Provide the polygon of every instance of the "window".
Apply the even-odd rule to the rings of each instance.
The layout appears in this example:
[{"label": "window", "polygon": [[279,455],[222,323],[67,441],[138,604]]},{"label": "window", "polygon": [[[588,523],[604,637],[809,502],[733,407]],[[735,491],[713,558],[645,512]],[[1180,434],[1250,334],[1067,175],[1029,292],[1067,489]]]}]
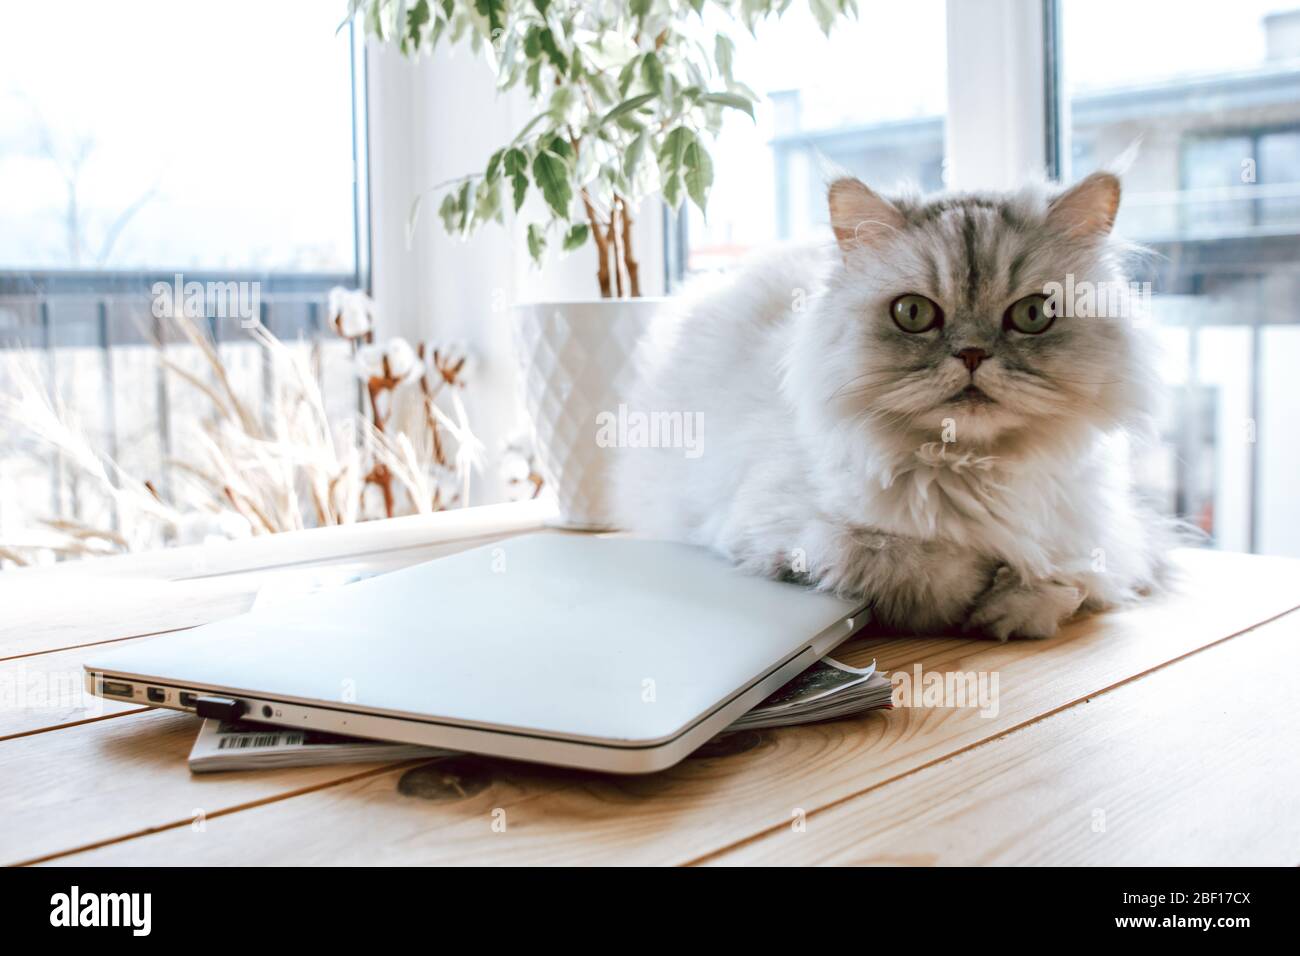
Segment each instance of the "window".
[{"label": "window", "polygon": [[697,270],[729,264],[750,250],[777,240],[805,238],[826,227],[825,169],[842,168],[883,189],[908,182],[930,191],[943,186],[944,116],[946,99],[945,6],[941,0],[923,0],[909,4],[863,5],[859,20],[839,22],[826,38],[805,6],[793,5],[780,21],[762,24],[755,37],[737,36],[736,74],[760,78],[763,101],[754,123],[740,113],[730,117],[715,154],[716,178],[706,218],[691,207],[688,269]]},{"label": "window", "polygon": [[[275,371],[245,330],[257,318],[288,344],[317,338],[330,287],[366,285],[368,233],[364,171],[364,113],[354,109],[360,50],[350,29],[337,30],[344,11],[308,0],[187,4],[146,0],[126,9],[89,0],[23,5],[7,8],[0,38],[0,394],[11,396],[33,381],[64,409],[93,446],[169,500],[182,500],[188,465],[195,466],[196,423],[211,417],[213,402],[182,376],[205,369],[200,352],[154,312],[159,284],[179,292],[195,282],[202,287],[200,322],[215,344],[234,389],[252,404],[274,390]],[[89,540],[89,552],[125,533],[111,494],[27,429],[0,426],[0,541],[39,544],[45,519],[54,514],[109,536]],[[325,335],[315,359],[332,409],[355,409],[358,395],[347,344]],[[148,543],[176,543],[175,529]],[[160,369],[159,355],[179,371]]]},{"label": "window", "polygon": [[356,263],[353,194],[350,44],[348,31],[333,35],[340,12],[306,0],[268,4],[242,0],[219,4],[135,3],[130,11],[90,0],[18,5],[6,10],[0,52],[0,269],[207,270],[352,273]]},{"label": "window", "polygon": [[1163,416],[1163,447],[1145,455],[1140,473],[1147,490],[1164,510],[1187,517],[1224,548],[1300,555],[1300,512],[1289,486],[1299,465],[1289,433],[1300,395],[1293,369],[1300,358],[1300,317],[1296,313],[1300,259],[1300,11],[1269,0],[1193,5],[1165,0],[1135,4],[1114,0],[1063,0],[1061,14],[1064,111],[1074,146],[1066,178],[1075,179],[1121,155],[1135,141],[1141,145],[1125,177],[1126,191],[1116,231],[1158,253],[1142,278],[1154,282],[1153,315],[1164,350],[1164,370],[1172,399]]}]

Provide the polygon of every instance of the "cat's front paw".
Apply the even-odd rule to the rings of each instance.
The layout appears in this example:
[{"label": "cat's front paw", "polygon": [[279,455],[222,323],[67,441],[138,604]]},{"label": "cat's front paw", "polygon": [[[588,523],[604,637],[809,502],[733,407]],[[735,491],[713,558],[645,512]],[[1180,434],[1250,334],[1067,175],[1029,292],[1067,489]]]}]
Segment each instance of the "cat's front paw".
[{"label": "cat's front paw", "polygon": [[967,629],[982,630],[1002,641],[1012,637],[1045,638],[1053,636],[1064,621],[1078,611],[1085,596],[1079,588],[1053,581],[1024,582],[1004,566],[998,572],[991,587],[977,602],[967,622]]}]

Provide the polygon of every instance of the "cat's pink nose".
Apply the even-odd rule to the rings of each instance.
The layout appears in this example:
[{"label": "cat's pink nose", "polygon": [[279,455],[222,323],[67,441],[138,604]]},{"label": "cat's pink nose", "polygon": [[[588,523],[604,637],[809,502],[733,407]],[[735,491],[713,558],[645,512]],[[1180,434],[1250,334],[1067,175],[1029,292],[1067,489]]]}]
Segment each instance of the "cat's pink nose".
[{"label": "cat's pink nose", "polygon": [[964,348],[955,353],[955,357],[962,360],[969,372],[973,373],[988,355],[986,351],[980,348]]}]

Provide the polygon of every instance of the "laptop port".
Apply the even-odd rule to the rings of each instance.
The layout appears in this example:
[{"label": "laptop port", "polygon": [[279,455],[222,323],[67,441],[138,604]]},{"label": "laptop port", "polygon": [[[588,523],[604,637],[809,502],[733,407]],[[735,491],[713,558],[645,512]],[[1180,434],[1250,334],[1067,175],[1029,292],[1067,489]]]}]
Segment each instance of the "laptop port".
[{"label": "laptop port", "polygon": [[196,712],[202,717],[231,722],[239,720],[243,715],[246,709],[246,704],[242,701],[230,698],[208,695],[201,695],[196,700]]},{"label": "laptop port", "polygon": [[133,687],[129,683],[109,681],[106,680],[101,682],[102,692],[105,694],[129,698],[133,696]]},{"label": "laptop port", "polygon": [[166,698],[166,692],[163,688],[149,687],[147,690],[147,697],[150,702],[159,703],[165,702]]},{"label": "laptop port", "polygon": [[179,702],[182,707],[193,708],[195,705],[197,698],[197,694],[189,692],[180,692],[179,697]]}]

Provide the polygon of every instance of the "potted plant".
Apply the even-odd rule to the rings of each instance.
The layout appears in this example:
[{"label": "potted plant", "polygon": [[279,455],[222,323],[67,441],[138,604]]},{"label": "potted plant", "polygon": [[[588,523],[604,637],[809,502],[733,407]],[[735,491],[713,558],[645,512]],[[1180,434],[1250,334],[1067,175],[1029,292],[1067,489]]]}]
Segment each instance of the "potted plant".
[{"label": "potted plant", "polygon": [[[688,199],[704,211],[715,172],[707,145],[719,132],[727,109],[752,114],[758,96],[732,74],[734,46],[727,31],[708,28],[716,13],[729,29],[739,23],[752,31],[762,19],[782,14],[791,0],[350,0],[350,14],[361,16],[369,33],[413,56],[465,42],[490,62],[502,92],[523,86],[537,113],[513,138],[486,157],[483,169],[446,184],[437,211],[448,232],[466,237],[486,221],[503,222],[507,208],[527,216],[524,233],[530,255],[539,264],[555,246],[566,253],[589,245],[595,252],[598,301],[527,303],[515,308],[526,405],[536,433],[536,449],[545,476],[558,493],[562,522],[571,526],[604,526],[604,461],[595,441],[595,415],[616,406],[627,384],[628,361],[659,301],[644,298],[632,226],[644,199],[657,195],[675,209]],[[839,15],[856,12],[856,0],[810,0],[811,8],[826,32]],[[524,210],[530,194],[542,199]]]}]

